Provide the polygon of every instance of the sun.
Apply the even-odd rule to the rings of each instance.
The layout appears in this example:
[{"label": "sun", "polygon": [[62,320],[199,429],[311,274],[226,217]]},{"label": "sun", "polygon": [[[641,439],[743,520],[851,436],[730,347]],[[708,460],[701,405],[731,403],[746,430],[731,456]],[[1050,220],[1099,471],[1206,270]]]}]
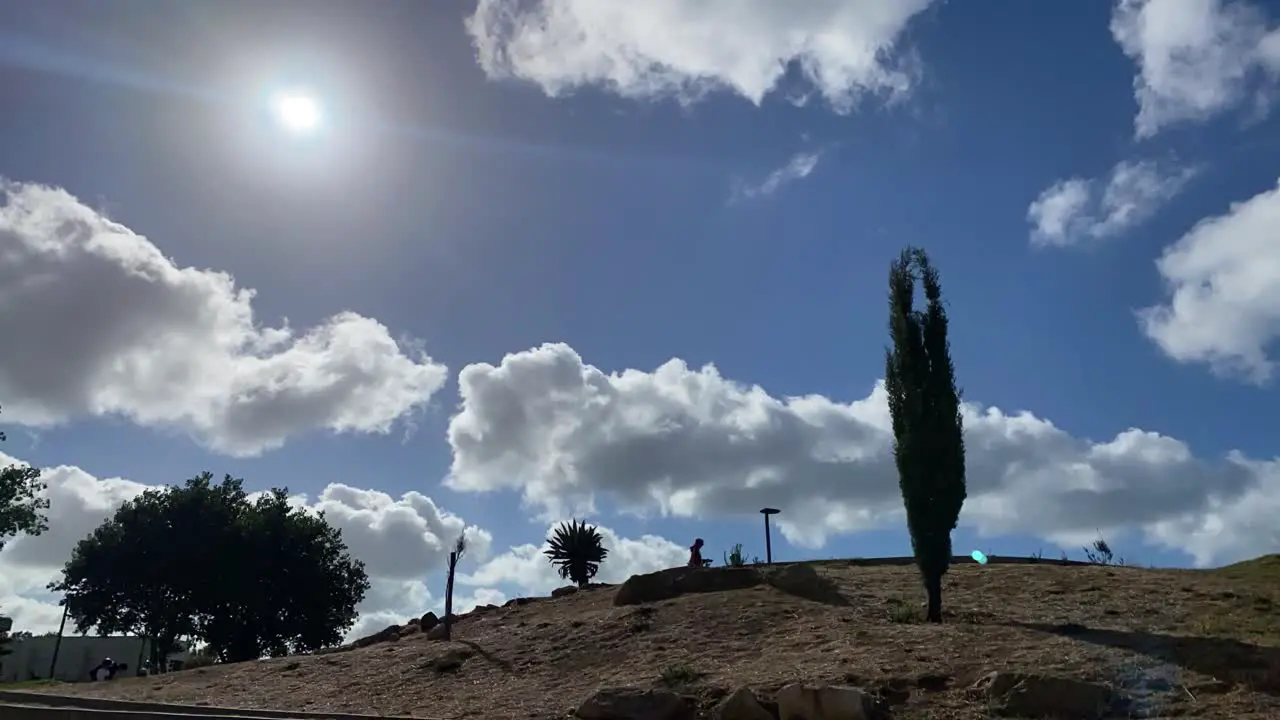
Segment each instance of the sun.
[{"label": "sun", "polygon": [[285,93],[275,97],[272,104],[275,117],[278,123],[287,131],[297,134],[306,134],[315,130],[320,124],[322,115],[320,106],[314,97],[299,93]]}]

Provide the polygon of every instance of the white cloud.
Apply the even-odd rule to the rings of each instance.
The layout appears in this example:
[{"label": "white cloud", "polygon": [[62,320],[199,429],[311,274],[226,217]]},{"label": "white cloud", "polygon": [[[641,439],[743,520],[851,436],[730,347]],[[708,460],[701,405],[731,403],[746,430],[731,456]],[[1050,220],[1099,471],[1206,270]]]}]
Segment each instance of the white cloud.
[{"label": "white cloud", "polygon": [[[817,548],[832,534],[902,524],[901,502],[891,455],[889,419],[882,383],[864,398],[843,404],[821,396],[774,398],[761,388],[732,383],[710,366],[695,371],[675,359],[650,372],[631,370],[609,375],[587,364],[567,345],[551,344],[505,357],[499,366],[472,364],[460,373],[461,408],[448,427],[454,457],[448,485],[463,491],[521,490],[526,503],[559,517],[568,509],[592,505],[597,494],[607,494],[623,508],[690,517],[752,515],[764,504],[784,509],[777,524],[791,542]],[[961,522],[985,533],[1028,533],[1068,543],[1083,533],[1126,527],[1145,529],[1152,540],[1198,553],[1201,561],[1223,561],[1273,549],[1240,519],[1268,522],[1258,497],[1280,498],[1279,465],[1236,457],[1197,459],[1182,441],[1133,428],[1103,442],[1074,437],[1041,417],[966,404],[969,496]],[[1200,526],[1233,516],[1209,546],[1168,530],[1173,524]],[[535,562],[533,548],[524,548],[513,561]]]},{"label": "white cloud", "polygon": [[1036,246],[1066,247],[1092,240],[1101,240],[1117,236],[1149,219],[1163,205],[1179,193],[1198,171],[1194,168],[1176,168],[1153,161],[1123,161],[1114,167],[1104,183],[1078,177],[1056,182],[1037,197],[1028,207],[1027,218],[1032,226],[1031,243]]},{"label": "white cloud", "polygon": [[559,96],[582,86],[598,86],[628,98],[674,97],[690,102],[713,90],[728,90],[758,105],[777,88],[793,62],[807,81],[836,111],[848,112],[866,93],[899,98],[909,90],[915,77],[910,55],[896,52],[909,20],[928,7],[932,0],[813,0],[793,5],[767,0],[652,0],[638,3],[600,2],[593,0],[479,0],[475,13],[465,22],[482,68],[490,78],[516,78],[534,83],[550,96]]},{"label": "white cloud", "polygon": [[[645,534],[638,539],[623,538],[610,528],[597,525],[605,547],[609,553],[594,582],[619,583],[634,575],[686,564],[688,557],[688,549],[659,536]],[[539,545],[527,544],[516,546],[484,563],[472,573],[459,578],[461,583],[469,585],[492,585],[509,582],[527,595],[547,595],[552,589],[566,584],[543,553],[549,547],[545,540]],[[557,523],[552,523],[544,537],[550,537]]]},{"label": "white cloud", "polygon": [[1142,329],[1168,356],[1181,362],[1203,362],[1222,375],[1240,375],[1259,384],[1271,379],[1275,371],[1275,361],[1267,351],[1280,337],[1280,226],[1280,189],[1274,189],[1232,206],[1226,214],[1201,221],[1178,241],[1166,249],[1156,263],[1170,296],[1166,302],[1138,312]]},{"label": "white cloud", "polygon": [[468,543],[467,558],[480,561],[488,556],[492,542],[492,535],[484,529],[466,525],[460,517],[442,510],[427,496],[412,490],[395,499],[382,491],[357,488],[334,482],[328,485],[314,501],[304,495],[298,497],[298,502],[313,510],[324,512],[330,523],[343,530],[343,537],[354,556],[363,559],[371,576],[402,581],[421,579],[428,573],[442,568],[456,538],[465,530]]},{"label": "white cloud", "polygon": [[[1133,84],[1140,109],[1134,123],[1138,138],[1149,138],[1164,128],[1179,123],[1205,121],[1248,100],[1251,77],[1265,71],[1271,81],[1280,68],[1280,31],[1270,27],[1265,13],[1254,4],[1240,0],[1118,0],[1111,21],[1111,33],[1126,54],[1137,63],[1140,71]],[[1262,88],[1263,95],[1270,94],[1272,88]]]},{"label": "white cloud", "polygon": [[141,425],[182,430],[214,450],[249,456],[281,445],[290,437],[318,428],[339,432],[381,432],[427,402],[447,379],[447,369],[417,349],[414,342],[397,343],[382,324],[348,311],[337,314],[304,332],[261,326],[253,315],[253,291],[237,287],[227,273],[178,266],[147,239],[108,219],[60,189],[0,181],[0,337],[11,339],[0,362],[0,390],[6,421],[43,427],[86,416],[122,415]]},{"label": "white cloud", "polygon": [[[440,509],[431,499],[413,491],[394,498],[385,493],[332,483],[313,500],[301,495],[293,497],[294,504],[325,513],[329,522],[340,529],[353,556],[365,562],[372,586],[359,608],[360,617],[348,637],[357,637],[432,609],[440,610],[443,592],[435,597],[427,587],[443,588],[447,555],[454,539],[466,528],[470,549],[461,567],[477,566],[489,556],[492,537],[486,530],[465,524],[461,518]],[[13,617],[17,629],[41,632],[56,629],[61,616],[56,598],[43,590],[48,582],[57,578],[76,543],[109,517],[121,503],[144,491],[148,486],[120,478],[99,479],[75,466],[45,468],[41,479],[48,485],[50,531],[37,537],[18,536],[0,550],[0,611]],[[479,588],[455,598],[456,613],[502,596],[498,589]],[[0,452],[0,468],[21,462]]]},{"label": "white cloud", "polygon": [[736,183],[732,195],[732,200],[746,200],[774,194],[783,186],[792,182],[806,178],[815,170],[821,157],[820,153],[814,152],[800,152],[792,156],[785,165],[773,171],[762,181],[757,184],[751,185],[743,183]]}]

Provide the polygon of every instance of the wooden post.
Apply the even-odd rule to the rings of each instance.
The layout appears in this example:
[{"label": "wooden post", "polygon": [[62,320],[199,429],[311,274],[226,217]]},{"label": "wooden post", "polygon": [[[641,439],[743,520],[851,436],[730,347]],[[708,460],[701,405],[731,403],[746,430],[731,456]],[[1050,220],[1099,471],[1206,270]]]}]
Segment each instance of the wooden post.
[{"label": "wooden post", "polygon": [[55,679],[56,663],[59,655],[61,643],[68,615],[69,607],[65,596],[61,603],[64,608],[51,660],[49,675],[50,680]]},{"label": "wooden post", "polygon": [[458,552],[451,552],[449,556],[449,561],[446,591],[445,607],[443,640],[447,641],[451,641],[452,607],[453,593],[455,570],[458,559]]}]

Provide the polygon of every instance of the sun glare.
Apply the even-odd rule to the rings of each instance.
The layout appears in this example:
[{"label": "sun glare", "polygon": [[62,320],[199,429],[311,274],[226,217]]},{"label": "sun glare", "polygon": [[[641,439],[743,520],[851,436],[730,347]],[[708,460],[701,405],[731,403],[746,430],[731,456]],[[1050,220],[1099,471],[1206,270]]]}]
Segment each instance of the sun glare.
[{"label": "sun glare", "polygon": [[293,133],[304,134],[315,130],[321,122],[321,111],[319,105],[315,99],[309,96],[301,94],[282,94],[274,100],[273,107],[276,119],[282,127]]}]

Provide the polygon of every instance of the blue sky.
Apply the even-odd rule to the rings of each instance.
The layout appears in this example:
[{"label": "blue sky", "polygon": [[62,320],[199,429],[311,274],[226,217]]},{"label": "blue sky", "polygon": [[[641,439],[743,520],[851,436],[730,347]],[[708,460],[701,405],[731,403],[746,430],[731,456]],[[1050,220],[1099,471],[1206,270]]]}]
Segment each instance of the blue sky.
[{"label": "blue sky", "polygon": [[[773,550],[778,559],[908,554],[878,383],[884,364],[887,264],[905,244],[925,246],[939,267],[951,310],[955,366],[969,402],[969,496],[956,549],[1055,556],[1103,533],[1129,561],[1165,565],[1219,564],[1278,549],[1273,516],[1280,507],[1272,359],[1280,329],[1276,94],[1280,63],[1277,3],[1162,0],[1080,3],[814,1],[802,12],[765,2],[609,4],[569,0],[373,4],[48,0],[0,3],[0,176],[8,181],[0,222],[0,401],[9,457],[49,468],[54,530],[0,550],[0,601],[32,628],[57,620],[41,587],[78,539],[129,494],[208,470],[240,476],[257,489],[282,484],[338,521],[376,579],[360,629],[418,612],[439,601],[443,548],[465,527],[478,540],[464,589],[473,602],[548,590],[556,581],[534,551],[552,522],[576,514],[605,526],[616,555],[609,579],[680,562],[693,536],[705,537],[714,557],[737,541],[763,556],[759,505],[782,507]],[[321,106],[315,130],[290,133],[271,112],[281,94],[301,92]]]}]

